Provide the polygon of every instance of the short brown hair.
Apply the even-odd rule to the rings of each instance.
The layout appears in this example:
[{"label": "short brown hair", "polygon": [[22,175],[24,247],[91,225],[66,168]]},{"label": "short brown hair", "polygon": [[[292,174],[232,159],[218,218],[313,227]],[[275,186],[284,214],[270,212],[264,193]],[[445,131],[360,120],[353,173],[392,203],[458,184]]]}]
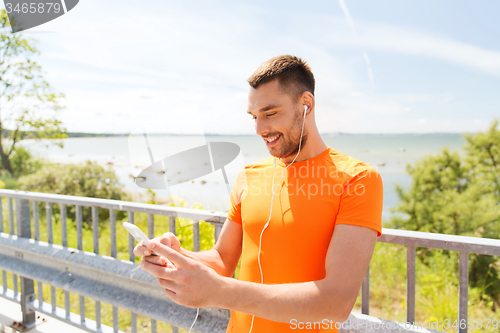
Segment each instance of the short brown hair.
[{"label": "short brown hair", "polygon": [[255,89],[260,85],[276,79],[279,81],[282,91],[290,95],[293,100],[298,100],[304,91],[310,91],[314,96],[315,82],[314,75],[306,62],[299,58],[289,55],[282,55],[270,59],[261,64],[257,70],[248,78],[247,82]]}]

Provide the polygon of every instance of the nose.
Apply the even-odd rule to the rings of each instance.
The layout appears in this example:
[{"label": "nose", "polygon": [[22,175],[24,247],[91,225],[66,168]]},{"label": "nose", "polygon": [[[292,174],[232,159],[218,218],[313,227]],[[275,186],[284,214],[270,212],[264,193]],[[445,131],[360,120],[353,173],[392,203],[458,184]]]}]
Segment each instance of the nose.
[{"label": "nose", "polygon": [[265,135],[269,133],[270,126],[268,124],[265,120],[258,117],[257,117],[255,121],[255,125],[256,133],[257,135],[261,136]]}]

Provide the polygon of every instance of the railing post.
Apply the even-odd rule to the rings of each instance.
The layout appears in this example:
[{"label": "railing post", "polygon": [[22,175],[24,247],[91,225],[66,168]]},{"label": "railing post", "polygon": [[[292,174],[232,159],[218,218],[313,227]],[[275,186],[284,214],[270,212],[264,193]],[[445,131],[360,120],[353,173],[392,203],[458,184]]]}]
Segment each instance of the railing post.
[{"label": "railing post", "polygon": [[[92,206],[91,210],[92,212],[92,218],[93,240],[93,249],[95,254],[99,256],[99,223],[98,210],[98,206]],[[96,332],[102,332],[101,317],[101,302],[97,300],[95,302],[95,312]]]},{"label": "railing post", "polygon": [[148,234],[148,238],[151,239],[155,238],[154,225],[154,214],[147,214],[147,218]]},{"label": "railing post", "polygon": [[193,227],[193,251],[195,252],[199,252],[200,250],[200,231],[199,220],[194,220]]},{"label": "railing post", "polygon": [[415,279],[416,261],[416,247],[412,245],[407,245],[407,315],[406,319],[407,323],[413,324],[415,321],[415,283],[416,277]]},{"label": "railing post", "polygon": [[[20,277],[21,291],[21,299],[20,299],[22,315],[22,323],[28,327],[34,327],[36,320],[35,313],[32,309],[28,308],[27,303],[32,301],[35,299],[34,286],[33,280],[22,277]],[[31,238],[31,227],[30,204],[29,200],[16,199],[16,216],[18,232],[18,237]]]},{"label": "railing post", "polygon": [[8,208],[9,216],[8,214],[9,220],[9,234],[11,235],[15,235],[14,227],[13,208],[13,199],[9,197],[8,200]]},{"label": "railing post", "polygon": [[369,265],[364,276],[362,283],[361,290],[361,308],[362,314],[369,315]]},{"label": "railing post", "polygon": [[34,240],[38,241],[40,240],[39,221],[39,208],[38,201],[33,201],[33,212],[34,232]]},{"label": "railing post", "polygon": [[92,219],[93,239],[93,250],[95,254],[99,255],[99,226],[98,207],[96,206],[92,206],[91,211],[92,209]]},{"label": "railing post", "polygon": [[63,248],[68,246],[67,241],[67,215],[66,204],[60,203],[60,212],[61,232],[61,238]]},{"label": "railing post", "polygon": [[117,256],[117,251],[116,222],[116,212],[114,209],[110,209],[109,212],[110,231],[111,245],[111,257],[116,258]]},{"label": "railing post", "polygon": [[[459,315],[459,333],[464,333],[468,332],[468,291],[469,269],[469,253],[461,251],[459,259]],[[464,325],[461,324],[464,323]]]},{"label": "railing post", "polygon": [[176,235],[176,225],[175,216],[169,216],[169,232],[174,233],[172,234]]},{"label": "railing post", "polygon": [[77,234],[77,249],[81,251],[83,250],[83,231],[82,212],[82,206],[78,205],[75,205],[76,224]]}]

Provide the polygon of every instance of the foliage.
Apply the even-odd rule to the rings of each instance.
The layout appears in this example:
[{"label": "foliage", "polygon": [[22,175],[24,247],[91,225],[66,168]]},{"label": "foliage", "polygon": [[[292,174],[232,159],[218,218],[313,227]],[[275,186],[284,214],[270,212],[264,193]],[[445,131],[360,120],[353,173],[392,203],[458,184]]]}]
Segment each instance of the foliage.
[{"label": "foliage", "polygon": [[[14,176],[21,176],[30,174],[35,172],[40,169],[44,165],[44,161],[33,157],[30,152],[23,147],[19,146],[15,149],[10,161]],[[1,165],[1,159],[0,162]]]},{"label": "foliage", "polygon": [[17,177],[15,177],[10,174],[5,172],[5,170],[0,170],[0,179],[5,187],[3,188],[8,189],[18,189],[17,182]]},{"label": "foliage", "polygon": [[[19,178],[18,185],[21,190],[86,197],[97,198],[120,200],[128,200],[128,196],[123,190],[123,185],[119,183],[118,178],[113,170],[104,168],[95,162],[87,161],[83,164],[50,164],[33,174],[25,176]],[[91,223],[91,209],[82,209],[83,222]],[[108,218],[109,214],[108,210],[103,209],[99,211],[99,220],[102,221]],[[68,206],[68,217],[74,219],[75,213],[75,209],[73,205]],[[122,218],[123,212],[117,210],[117,218]]]},{"label": "foliage", "polygon": [[[61,139],[67,137],[66,130],[56,116],[57,112],[61,110],[60,100],[64,98],[64,94],[55,93],[43,77],[41,66],[33,59],[40,52],[34,47],[35,39],[26,39],[19,33],[12,33],[6,11],[1,8],[0,15],[0,116],[0,158],[4,169],[11,174],[15,173],[12,165],[15,151],[21,149],[15,145],[21,140],[27,138],[40,139],[44,138]],[[62,147],[62,141],[56,139],[55,143]]]},{"label": "foliage", "polygon": [[[425,157],[416,162],[414,166],[408,165],[406,170],[412,178],[412,186],[407,191],[398,185],[395,189],[401,201],[393,211],[404,214],[392,217],[389,223],[391,227],[419,231],[500,239],[500,132],[498,128],[498,121],[494,121],[487,132],[465,135],[466,143],[464,147],[465,156],[461,157],[458,153],[443,149],[440,154]],[[500,300],[500,282],[497,259],[491,256],[482,256],[471,254],[470,280],[472,287],[482,287],[485,294],[498,304]],[[427,249],[421,249],[419,258],[428,265],[434,252]],[[454,260],[454,271],[458,272],[458,263]],[[443,255],[450,257],[450,253],[444,250]]]},{"label": "foliage", "polygon": [[[192,220],[185,218],[176,218],[176,235],[180,242],[182,247],[192,250],[193,248],[193,237]],[[210,223],[203,221],[199,221],[200,237],[200,250],[208,250],[212,248],[215,243],[214,232],[215,227]],[[176,204],[172,203],[168,206],[186,207],[186,203],[184,199],[175,197],[170,198]],[[205,209],[201,204],[195,204],[190,208],[197,209]]]},{"label": "foliage", "polygon": [[148,193],[148,194],[150,197],[150,199],[145,203],[153,204],[157,204],[156,197],[156,192],[150,189],[147,189]]}]

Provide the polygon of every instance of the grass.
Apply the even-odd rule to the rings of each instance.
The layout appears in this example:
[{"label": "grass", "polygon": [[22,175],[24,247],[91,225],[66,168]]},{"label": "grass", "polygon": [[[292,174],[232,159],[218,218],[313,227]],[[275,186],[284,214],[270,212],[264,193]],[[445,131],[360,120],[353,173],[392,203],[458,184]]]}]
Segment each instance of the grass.
[{"label": "grass", "polygon": [[[434,254],[428,265],[423,264],[417,257],[416,264],[416,288],[415,321],[421,323],[424,328],[429,328],[429,323],[438,323],[438,330],[445,332],[458,332],[458,329],[451,327],[453,323],[458,317],[458,265],[458,253],[452,251],[450,257],[444,255],[442,250],[433,250]],[[377,243],[374,252],[370,265],[370,315],[399,322],[406,322],[406,247],[401,245],[382,243]],[[500,318],[497,312],[492,310],[492,302],[481,300],[482,289],[469,287],[468,318],[476,321],[469,329],[470,333],[481,332],[499,332]],[[487,319],[496,319],[498,324],[495,329],[490,325],[489,329],[484,328],[476,329],[480,322],[485,323]],[[354,308],[356,312],[361,312],[361,301],[359,296]],[[449,329],[444,328],[445,319],[450,321]]]},{"label": "grass", "polygon": [[[452,252],[448,257],[440,250],[434,250],[434,256],[424,265],[417,257],[416,270],[416,322],[421,322],[425,328],[432,322],[439,322],[438,331],[458,332],[457,328],[444,329],[445,320],[450,320],[450,327],[458,316],[458,273],[457,269],[458,253]],[[370,266],[370,315],[401,322],[406,322],[406,246],[377,242]],[[486,319],[499,319],[498,314],[492,310],[492,302],[481,300],[482,289],[469,287],[469,319],[475,319],[475,328],[481,320],[484,324]],[[129,219],[125,218],[117,222],[116,230],[117,238],[117,259],[128,260],[128,233],[120,224]],[[192,229],[187,220],[176,219],[177,234],[184,248],[193,250],[193,238]],[[214,226],[200,220],[200,250],[210,250],[214,244]],[[99,254],[110,256],[111,250],[109,221],[102,221],[99,229]],[[89,223],[84,223],[83,234],[83,251],[93,252],[92,230]],[[169,221],[167,216],[155,216],[155,235],[161,235],[169,230]],[[76,227],[74,220],[67,219],[68,247],[77,248]],[[129,312],[119,309],[118,314],[120,331],[131,332]],[[102,323],[112,327],[112,305],[101,303]],[[61,244],[60,214],[53,214],[53,235],[55,244]],[[40,236],[42,241],[47,241],[47,229],[44,205],[40,205]],[[145,333],[150,332],[151,322],[149,318],[138,316],[137,320],[138,332]],[[95,300],[85,299],[86,317],[95,321]],[[147,229],[147,214],[135,213],[135,224],[145,232]],[[79,314],[79,295],[70,293],[70,307],[72,312]],[[64,309],[64,291],[56,288],[56,305]],[[3,200],[4,222],[4,232],[9,232],[7,213],[8,209],[6,200]],[[157,322],[158,332],[171,332],[171,327],[168,323]],[[50,303],[50,286],[43,285],[44,302]],[[469,332],[498,332],[498,329],[491,328],[469,329]],[[360,313],[361,301],[359,295],[353,310]],[[12,289],[12,275],[8,273],[8,287]],[[180,328],[179,332],[188,332]],[[192,208],[202,208],[200,205]],[[138,263],[140,258],[135,258]]]}]

